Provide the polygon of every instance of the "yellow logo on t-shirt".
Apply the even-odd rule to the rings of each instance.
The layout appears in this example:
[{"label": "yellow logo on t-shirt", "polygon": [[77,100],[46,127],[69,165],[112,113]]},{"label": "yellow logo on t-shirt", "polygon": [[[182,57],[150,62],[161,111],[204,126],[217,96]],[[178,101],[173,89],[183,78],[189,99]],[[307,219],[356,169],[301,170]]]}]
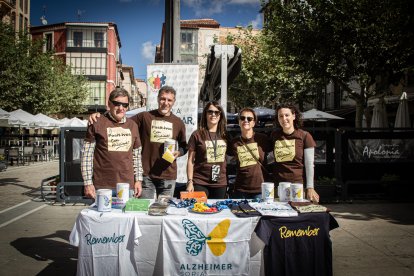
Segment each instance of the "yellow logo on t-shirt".
[{"label": "yellow logo on t-shirt", "polygon": [[213,163],[220,162],[224,162],[225,155],[227,146],[224,140],[217,140],[216,153],[216,157],[215,159],[214,150],[214,145],[212,141],[206,141],[206,147],[207,163]]},{"label": "yellow logo on t-shirt", "polygon": [[274,154],[276,162],[282,162],[291,161],[294,159],[295,155],[295,140],[277,140],[275,143],[274,150]]},{"label": "yellow logo on t-shirt", "polygon": [[[238,159],[240,163],[240,167],[244,167],[253,165],[257,164],[256,158],[257,159],[259,159],[259,151],[257,143],[251,143],[249,144],[243,145],[237,147],[237,151]],[[250,151],[246,148],[247,146],[250,150]],[[251,155],[254,154],[255,158]]]},{"label": "yellow logo on t-shirt", "polygon": [[151,124],[150,141],[152,142],[159,143],[163,143],[167,139],[172,139],[173,137],[173,124],[169,122],[162,120],[152,120]]},{"label": "yellow logo on t-shirt", "polygon": [[119,151],[124,152],[129,151],[132,145],[132,139],[131,130],[120,127],[115,127],[113,128],[107,128],[108,144],[108,151]]}]

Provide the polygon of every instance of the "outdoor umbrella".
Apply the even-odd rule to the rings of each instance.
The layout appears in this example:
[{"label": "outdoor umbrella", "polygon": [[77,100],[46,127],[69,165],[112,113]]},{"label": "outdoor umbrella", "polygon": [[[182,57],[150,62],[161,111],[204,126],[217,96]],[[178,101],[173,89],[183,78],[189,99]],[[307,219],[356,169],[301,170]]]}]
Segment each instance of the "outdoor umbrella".
[{"label": "outdoor umbrella", "polygon": [[146,107],[145,106],[143,107],[138,108],[131,110],[127,111],[126,114],[126,115],[128,118],[133,116],[139,113],[146,111]]},{"label": "outdoor umbrella", "polygon": [[409,128],[411,127],[411,123],[409,109],[407,101],[407,96],[406,92],[403,92],[401,98],[400,97],[400,102],[397,110],[395,123],[394,127],[397,128]]},{"label": "outdoor umbrella", "polygon": [[37,119],[37,120],[42,121],[46,124],[45,125],[44,127],[50,129],[59,127],[63,124],[61,122],[41,113],[39,113],[33,116]]},{"label": "outdoor umbrella", "polygon": [[75,117],[71,119],[68,119],[65,118],[61,120],[67,119],[63,123],[62,127],[86,127],[87,125],[87,121],[85,120],[80,120],[79,118]]},{"label": "outdoor umbrella", "polygon": [[303,119],[304,120],[322,121],[326,121],[334,119],[344,119],[344,118],[330,114],[331,113],[324,112],[316,109],[312,109],[302,113]]},{"label": "outdoor umbrella", "polygon": [[380,99],[375,105],[373,111],[373,115],[371,123],[371,128],[387,128],[389,127],[388,123],[388,119],[386,109],[386,105],[384,99]]}]

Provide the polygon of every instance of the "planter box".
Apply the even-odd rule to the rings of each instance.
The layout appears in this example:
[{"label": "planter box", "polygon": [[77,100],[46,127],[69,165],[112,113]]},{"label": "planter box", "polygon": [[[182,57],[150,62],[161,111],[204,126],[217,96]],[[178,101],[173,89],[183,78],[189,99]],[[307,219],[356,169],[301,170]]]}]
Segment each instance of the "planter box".
[{"label": "planter box", "polygon": [[327,202],[331,202],[339,200],[338,199],[338,197],[337,188],[335,184],[321,184],[315,183],[315,189],[318,194],[319,194],[321,203]]},{"label": "planter box", "polygon": [[1,162],[0,160],[0,171],[3,171],[7,169],[7,162],[2,160]]}]

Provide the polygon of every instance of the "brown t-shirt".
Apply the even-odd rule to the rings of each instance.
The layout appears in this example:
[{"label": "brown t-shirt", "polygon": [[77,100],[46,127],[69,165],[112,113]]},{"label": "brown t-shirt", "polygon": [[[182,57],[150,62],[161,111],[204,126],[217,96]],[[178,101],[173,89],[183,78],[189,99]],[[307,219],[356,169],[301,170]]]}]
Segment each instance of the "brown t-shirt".
[{"label": "brown t-shirt", "polygon": [[279,130],[272,132],[271,137],[273,145],[273,151],[276,163],[273,166],[273,174],[278,182],[286,181],[290,182],[305,183],[304,174],[304,149],[315,147],[316,144],[311,134],[305,131],[299,129],[288,135],[284,134],[282,130]]},{"label": "brown t-shirt", "polygon": [[[193,183],[200,185],[214,187],[224,187],[227,185],[226,172],[226,158],[227,142],[218,136],[217,137],[215,132],[210,132],[210,137],[207,133],[207,140],[202,139],[200,130],[195,130],[192,134],[189,140],[188,147],[188,151],[195,151],[195,156],[193,178]],[[220,176],[218,182],[211,182],[211,169],[213,164],[220,165]],[[214,146],[216,149],[216,154],[214,154]]]},{"label": "brown t-shirt", "polygon": [[[240,137],[234,138],[231,143],[232,147],[232,151],[231,155],[234,155],[237,159],[238,168],[235,183],[235,190],[238,191],[250,193],[261,193],[261,185],[264,181],[261,165],[254,158],[251,153],[253,153],[259,161],[263,164],[265,157],[265,153],[271,151],[271,143],[267,135],[260,133],[255,133],[252,138],[246,140]],[[245,147],[249,147],[250,151]]]},{"label": "brown t-shirt", "polygon": [[137,125],[131,120],[127,119],[125,123],[118,123],[109,118],[109,114],[99,117],[97,122],[88,126],[85,141],[92,142],[96,142],[93,161],[93,182],[96,189],[105,188],[116,188],[116,183],[129,183],[133,188],[134,180],[133,158],[132,150],[140,147],[141,143],[139,138]]},{"label": "brown t-shirt", "polygon": [[182,120],[173,114],[166,116],[159,114],[158,110],[152,110],[152,111],[140,113],[130,118],[137,123],[142,145],[142,153],[143,175],[155,179],[176,180],[177,176],[177,166],[176,161],[170,163],[162,158],[164,151],[164,141],[167,139],[173,139],[177,141],[180,148],[186,148],[186,141],[185,126]]}]

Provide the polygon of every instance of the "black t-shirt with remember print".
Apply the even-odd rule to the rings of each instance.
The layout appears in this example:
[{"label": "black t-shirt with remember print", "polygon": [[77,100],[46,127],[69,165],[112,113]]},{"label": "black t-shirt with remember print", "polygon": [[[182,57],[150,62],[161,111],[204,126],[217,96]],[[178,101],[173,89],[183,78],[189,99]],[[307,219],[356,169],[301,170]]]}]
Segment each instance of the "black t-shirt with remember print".
[{"label": "black t-shirt with remember print", "polygon": [[329,231],[338,227],[337,221],[328,213],[312,213],[310,214],[300,214],[296,217],[276,217],[265,216],[260,219],[255,229],[256,234],[265,244],[264,255],[265,275],[279,275],[294,276],[298,275],[305,276],[319,276],[332,275],[332,245],[329,234]]},{"label": "black t-shirt with remember print", "polygon": [[273,145],[273,153],[276,161],[273,166],[273,174],[277,182],[287,181],[294,183],[305,183],[304,172],[304,149],[315,147],[316,144],[310,133],[297,128],[292,134],[288,135],[279,130],[272,132],[271,137]]}]

